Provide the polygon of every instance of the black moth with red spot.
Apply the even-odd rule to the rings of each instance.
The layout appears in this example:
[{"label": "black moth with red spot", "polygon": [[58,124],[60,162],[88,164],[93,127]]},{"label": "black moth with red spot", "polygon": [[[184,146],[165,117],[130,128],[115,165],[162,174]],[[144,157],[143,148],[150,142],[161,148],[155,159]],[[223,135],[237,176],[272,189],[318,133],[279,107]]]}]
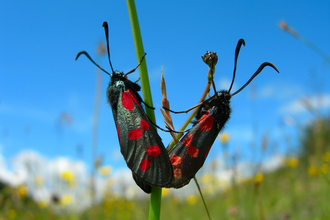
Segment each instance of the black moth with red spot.
[{"label": "black moth with red spot", "polygon": [[[118,71],[113,71],[112,65],[110,59],[108,36],[108,25],[107,22],[102,23],[105,30],[107,44],[107,48],[110,66],[112,70],[112,75],[103,69],[93,61],[86,51],[79,52],[76,59],[82,54],[86,55],[96,66],[111,76],[111,80],[108,86],[107,93],[107,98],[112,110],[121,150],[128,167],[131,169],[134,178],[143,179],[146,184],[158,187],[162,187],[169,184],[172,178],[173,172],[167,152],[155,128],[147,116],[142,106],[142,99],[138,93],[141,89],[139,85],[127,79],[127,74],[134,72],[144,59],[144,54],[140,63],[132,70],[125,74]],[[151,190],[149,186],[148,192],[149,194]]]},{"label": "black moth with red spot", "polygon": [[203,165],[213,144],[219,133],[223,128],[230,116],[231,111],[230,106],[230,94],[226,91],[222,91],[208,100],[203,102],[203,104],[196,116],[196,123],[172,150],[170,151],[169,156],[173,169],[173,177],[171,183],[167,187],[179,188],[184,186],[189,183]]},{"label": "black moth with red spot", "polygon": [[123,73],[118,72],[114,72],[111,77],[111,81],[107,90],[107,97],[112,109],[114,120],[115,121],[122,155],[123,155],[127,165],[138,178],[142,179],[147,183],[151,185],[161,187],[168,184],[170,182],[173,171],[168,156],[167,152],[156,130],[145,113],[141,105],[141,98],[137,92],[141,88],[137,89],[138,85],[128,80],[123,78]]},{"label": "black moth with red spot", "polygon": [[[245,45],[244,39],[240,39],[238,42],[235,53],[235,63],[233,77],[231,85],[228,91],[224,90],[216,93],[215,95],[199,104],[200,108],[196,115],[194,125],[180,141],[173,148],[169,153],[169,157],[173,168],[173,176],[171,181],[168,185],[164,185],[164,187],[171,188],[180,188],[188,184],[198,171],[202,167],[213,144],[219,133],[223,128],[230,117],[231,112],[230,103],[231,97],[237,94],[243,89],[261,72],[264,67],[269,66],[273,68],[278,72],[277,68],[272,63],[268,62],[263,63],[253,75],[248,82],[239,89],[239,90],[232,94],[230,93],[235,77],[236,68],[238,55],[242,44]],[[143,191],[148,191],[150,187],[145,183],[136,180],[137,183]],[[217,58],[215,53],[213,53],[209,56]],[[171,111],[175,113],[181,113],[179,112]]]}]

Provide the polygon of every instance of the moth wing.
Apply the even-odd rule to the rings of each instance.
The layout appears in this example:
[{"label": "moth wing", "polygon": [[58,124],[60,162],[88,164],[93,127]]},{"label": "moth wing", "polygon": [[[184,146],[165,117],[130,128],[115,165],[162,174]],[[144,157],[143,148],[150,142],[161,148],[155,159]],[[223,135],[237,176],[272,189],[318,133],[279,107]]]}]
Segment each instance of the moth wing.
[{"label": "moth wing", "polygon": [[116,124],[122,154],[128,166],[137,177],[147,183],[153,186],[162,187],[168,184],[172,178],[172,167],[169,160],[167,152],[156,130],[145,113],[139,101],[137,101],[136,96],[132,90],[129,89],[124,91],[120,94],[117,107]]},{"label": "moth wing", "polygon": [[145,193],[150,194],[151,192],[151,186],[142,180],[137,177],[133,172],[132,174],[133,178],[135,182]]},{"label": "moth wing", "polygon": [[199,121],[199,123],[195,124],[173,149],[169,154],[170,160],[173,167],[173,172],[174,174],[171,182],[168,187],[180,188],[188,184],[198,171],[203,165],[206,159],[210,149],[218,135],[219,131],[214,115],[211,113],[206,113]]}]

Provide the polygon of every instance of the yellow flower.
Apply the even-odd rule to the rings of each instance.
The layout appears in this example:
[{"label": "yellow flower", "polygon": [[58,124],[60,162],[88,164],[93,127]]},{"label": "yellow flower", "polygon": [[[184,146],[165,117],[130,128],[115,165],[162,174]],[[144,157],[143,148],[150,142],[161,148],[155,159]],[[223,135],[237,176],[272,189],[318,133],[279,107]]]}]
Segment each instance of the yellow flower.
[{"label": "yellow flower", "polygon": [[42,209],[47,208],[49,204],[50,203],[46,200],[40,200],[38,203],[39,208]]},{"label": "yellow flower", "polygon": [[205,184],[210,182],[214,179],[213,178],[210,174],[203,174],[201,177],[201,183]]},{"label": "yellow flower", "polygon": [[325,152],[324,154],[323,152],[322,158],[324,162],[330,162],[330,152]]},{"label": "yellow flower", "polygon": [[296,168],[299,164],[299,160],[297,158],[291,157],[292,158],[288,158],[286,159],[286,163],[289,167],[293,168]]},{"label": "yellow flower", "polygon": [[43,184],[43,177],[39,175],[35,177],[35,181],[34,181],[36,186],[42,186]]},{"label": "yellow flower", "polygon": [[61,173],[62,180],[63,179],[68,182],[73,182],[75,180],[75,176],[73,172],[68,170]]},{"label": "yellow flower", "polygon": [[170,193],[170,189],[166,188],[163,188],[162,191],[162,196],[168,196]]},{"label": "yellow flower", "polygon": [[204,190],[205,194],[205,195],[214,194],[214,193],[216,189],[215,185],[213,184],[209,184],[207,188]]},{"label": "yellow flower", "polygon": [[230,136],[228,132],[224,132],[220,134],[219,139],[222,144],[226,145],[228,143]]},{"label": "yellow flower", "polygon": [[7,211],[7,215],[8,219],[15,219],[17,216],[17,214],[15,210],[14,209],[10,209]]},{"label": "yellow flower", "polygon": [[28,189],[27,186],[23,185],[20,185],[17,190],[18,193],[21,198],[25,198],[26,197],[28,193]]},{"label": "yellow flower", "polygon": [[190,205],[192,205],[196,203],[197,201],[197,196],[195,195],[191,195],[187,197],[187,203]]},{"label": "yellow flower", "polygon": [[317,167],[316,166],[310,165],[308,168],[308,173],[311,177],[315,177],[318,176],[319,172]]},{"label": "yellow flower", "polygon": [[125,201],[123,200],[121,200],[117,202],[117,209],[120,211],[118,212],[122,212],[124,209],[124,205]]},{"label": "yellow flower", "polygon": [[66,194],[62,196],[60,202],[60,204],[64,206],[67,205],[71,204],[73,202],[73,198],[72,195],[68,194]]},{"label": "yellow flower", "polygon": [[110,175],[112,171],[112,167],[110,166],[103,166],[98,169],[100,175],[102,176],[106,176]]},{"label": "yellow flower", "polygon": [[323,164],[322,165],[320,169],[324,174],[327,174],[329,170],[329,165],[325,163]]},{"label": "yellow flower", "polygon": [[112,210],[112,209],[116,204],[114,201],[110,200],[105,200],[104,203],[105,209],[108,210]]},{"label": "yellow flower", "polygon": [[264,178],[264,175],[260,172],[256,174],[254,180],[256,184],[258,184],[262,182]]}]

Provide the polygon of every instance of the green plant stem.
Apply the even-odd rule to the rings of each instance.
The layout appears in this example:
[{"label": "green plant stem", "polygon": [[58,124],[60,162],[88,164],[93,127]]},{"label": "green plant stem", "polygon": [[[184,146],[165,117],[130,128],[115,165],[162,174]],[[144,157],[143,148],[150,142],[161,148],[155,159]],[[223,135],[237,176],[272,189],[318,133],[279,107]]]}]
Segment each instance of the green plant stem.
[{"label": "green plant stem", "polygon": [[[138,63],[140,61],[144,53],[144,51],[141,34],[138,19],[134,0],[126,0],[128,9],[128,12],[130,20],[133,37],[135,48]],[[143,101],[150,106],[153,106],[152,99],[149,82],[147,69],[146,62],[146,58],[139,68],[140,79],[142,92]],[[152,187],[150,201],[149,220],[160,220],[160,215],[161,199],[162,189],[160,188]],[[150,120],[156,123],[155,118],[154,112],[151,108],[146,108],[145,111]]]},{"label": "green plant stem", "polygon": [[211,220],[211,219],[208,208],[207,207],[204,197],[198,182],[195,176],[194,179],[194,180],[198,189],[199,192],[202,199],[203,204],[207,213],[209,220]]}]

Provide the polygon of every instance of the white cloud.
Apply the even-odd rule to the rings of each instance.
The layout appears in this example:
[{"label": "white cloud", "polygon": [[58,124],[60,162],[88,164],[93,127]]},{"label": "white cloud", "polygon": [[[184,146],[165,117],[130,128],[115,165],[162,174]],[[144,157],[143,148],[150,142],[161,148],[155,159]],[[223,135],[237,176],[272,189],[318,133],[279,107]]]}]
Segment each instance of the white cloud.
[{"label": "white cloud", "polygon": [[121,195],[123,195],[127,198],[132,198],[138,196],[142,196],[146,195],[136,184],[132,177],[132,173],[128,168],[124,168],[124,169],[117,170],[112,177],[114,184],[113,190]]},{"label": "white cloud", "polygon": [[112,159],[118,161],[123,159],[123,157],[120,151],[119,146],[114,147],[116,148],[112,148],[115,150],[112,150],[110,155]]},{"label": "white cloud", "polygon": [[[228,90],[231,84],[231,80],[230,80],[226,78],[224,78],[220,79],[216,84],[216,87],[217,91],[226,90]],[[235,88],[235,86],[233,86],[232,91],[236,91]]]},{"label": "white cloud", "polygon": [[281,108],[280,111],[281,113],[296,114],[303,113],[308,111],[313,110],[325,109],[330,108],[330,95],[326,94],[323,95],[306,97],[307,98],[299,98],[290,103],[289,103]]},{"label": "white cloud", "polygon": [[[150,81],[153,81],[157,83],[157,81],[158,81],[160,85],[161,76],[161,72],[162,66],[157,66],[159,67],[154,67],[153,69],[148,71],[149,75],[148,74]],[[164,73],[162,74],[166,75],[164,66],[163,69]]]},{"label": "white cloud", "polygon": [[282,166],[285,159],[285,157],[281,155],[275,155],[263,161],[261,166],[261,170],[265,172],[271,172],[277,169]]},{"label": "white cloud", "polygon": [[268,98],[273,96],[274,94],[274,87],[270,85],[266,85],[268,86],[263,86],[265,87],[261,88],[260,93],[258,93],[258,97],[259,96],[262,98]]},{"label": "white cloud", "polygon": [[[24,184],[28,186],[29,192],[35,200],[51,200],[52,195],[56,194],[60,197],[66,194],[73,195],[73,203],[69,206],[77,210],[81,210],[91,205],[90,188],[90,174],[84,162],[80,161],[75,161],[69,158],[61,157],[53,159],[49,159],[33,151],[23,151],[12,159],[12,170],[8,170],[5,165],[5,158],[0,154],[0,180],[13,186]],[[131,171],[127,168],[124,169],[117,170],[109,177],[101,177],[97,176],[95,181],[96,185],[96,197],[98,201],[104,196],[104,192],[110,190],[112,195],[123,196],[127,198],[149,196],[137,187],[133,179]],[[226,167],[223,160],[218,158],[209,161],[199,174],[206,174],[211,170],[216,170],[215,177],[223,183],[218,189],[219,190],[229,187],[233,176],[238,182],[251,176],[255,165],[245,161],[238,162],[237,166],[233,169]],[[261,171],[269,172],[274,170],[281,166],[284,158],[285,157],[277,155],[262,161]],[[194,180],[191,180],[191,184],[179,190],[175,191],[175,195],[179,196],[184,199],[189,195],[198,193]],[[70,171],[75,174],[76,186],[71,188],[61,179],[60,174],[65,171]],[[35,185],[35,177],[40,175],[43,179],[43,183],[40,187]]]},{"label": "white cloud", "polygon": [[0,110],[0,114],[22,118],[28,118],[46,123],[53,123],[55,117],[54,116],[54,112],[47,110],[40,109],[33,106],[26,106],[19,104],[15,105],[9,105],[4,103],[3,105],[2,103]]},{"label": "white cloud", "polygon": [[256,95],[259,98],[265,98],[269,99],[271,98],[275,99],[280,100],[286,99],[299,96],[303,94],[304,94],[303,90],[300,86],[296,85],[282,84],[284,85],[274,84],[269,84],[261,87],[261,88],[257,90]]},{"label": "white cloud", "polygon": [[[234,168],[232,167],[226,168],[226,164],[224,162],[214,158],[213,160],[208,163],[204,165],[203,170],[216,170],[215,177],[223,183],[221,187],[223,188],[230,187],[233,177],[238,182],[243,181],[248,178],[251,178],[255,171],[256,165],[248,161],[242,161],[238,162]],[[261,164],[260,171],[265,172],[270,172],[274,171],[282,166],[284,161],[285,157],[281,155],[274,155],[270,157],[263,160]],[[216,165],[214,168],[214,163]]]},{"label": "white cloud", "polygon": [[0,153],[0,180],[4,183],[12,186],[16,186],[22,183],[24,179],[24,176],[22,176],[16,173],[10,172],[7,168],[5,159]]},{"label": "white cloud", "polygon": [[235,140],[237,142],[245,142],[250,141],[252,140],[254,136],[252,127],[250,126],[242,125],[238,125],[240,126],[232,126],[227,129],[224,130],[227,131],[228,131],[230,135],[231,139]]},{"label": "white cloud", "polygon": [[280,85],[275,89],[277,97],[283,99],[284,97],[286,98],[291,97],[295,97],[299,96],[303,94],[305,94],[304,90],[301,86],[297,85],[283,84],[285,85]]},{"label": "white cloud", "polygon": [[[13,157],[11,161],[12,163],[11,170],[5,166],[6,162],[4,157],[0,154],[0,181],[11,186],[15,187],[21,184],[25,184],[29,189],[30,195],[36,200],[51,200],[52,195],[57,195],[60,197],[66,194],[71,194],[74,198],[74,202],[72,206],[79,210],[83,209],[91,204],[90,189],[91,178],[90,177],[90,172],[83,161],[75,161],[69,158],[63,157],[59,157],[52,159],[47,158],[34,151],[26,150]],[[112,193],[130,198],[138,196],[146,195],[136,185],[132,177],[132,172],[128,169],[117,170],[117,171],[109,177],[103,177],[96,175],[95,181],[96,187],[96,197],[97,201],[100,201],[104,195],[104,190],[111,190]],[[61,174],[65,171],[69,171],[74,174],[75,186],[71,187],[61,178]],[[37,176],[43,178],[43,184],[40,186],[36,186],[35,181]],[[109,186],[109,180],[113,183]]]},{"label": "white cloud", "polygon": [[[10,170],[4,166],[5,162],[1,154],[0,157],[0,180],[9,185],[15,187],[21,184],[25,184],[29,189],[30,195],[36,200],[50,200],[53,194],[60,196],[60,197],[65,194],[70,194],[77,198],[88,191],[90,183],[89,172],[82,161],[74,161],[68,158],[58,157],[60,158],[50,159],[46,158],[34,151],[23,151],[12,159],[12,169]],[[70,171],[74,173],[76,184],[75,188],[70,188],[66,182],[60,178],[60,174],[64,171]],[[78,209],[86,207],[90,204],[90,200],[88,197],[82,201],[78,201],[79,205]],[[44,183],[40,186],[36,186],[35,179],[37,176],[42,177]],[[98,189],[103,190],[104,188],[98,187]]]}]

